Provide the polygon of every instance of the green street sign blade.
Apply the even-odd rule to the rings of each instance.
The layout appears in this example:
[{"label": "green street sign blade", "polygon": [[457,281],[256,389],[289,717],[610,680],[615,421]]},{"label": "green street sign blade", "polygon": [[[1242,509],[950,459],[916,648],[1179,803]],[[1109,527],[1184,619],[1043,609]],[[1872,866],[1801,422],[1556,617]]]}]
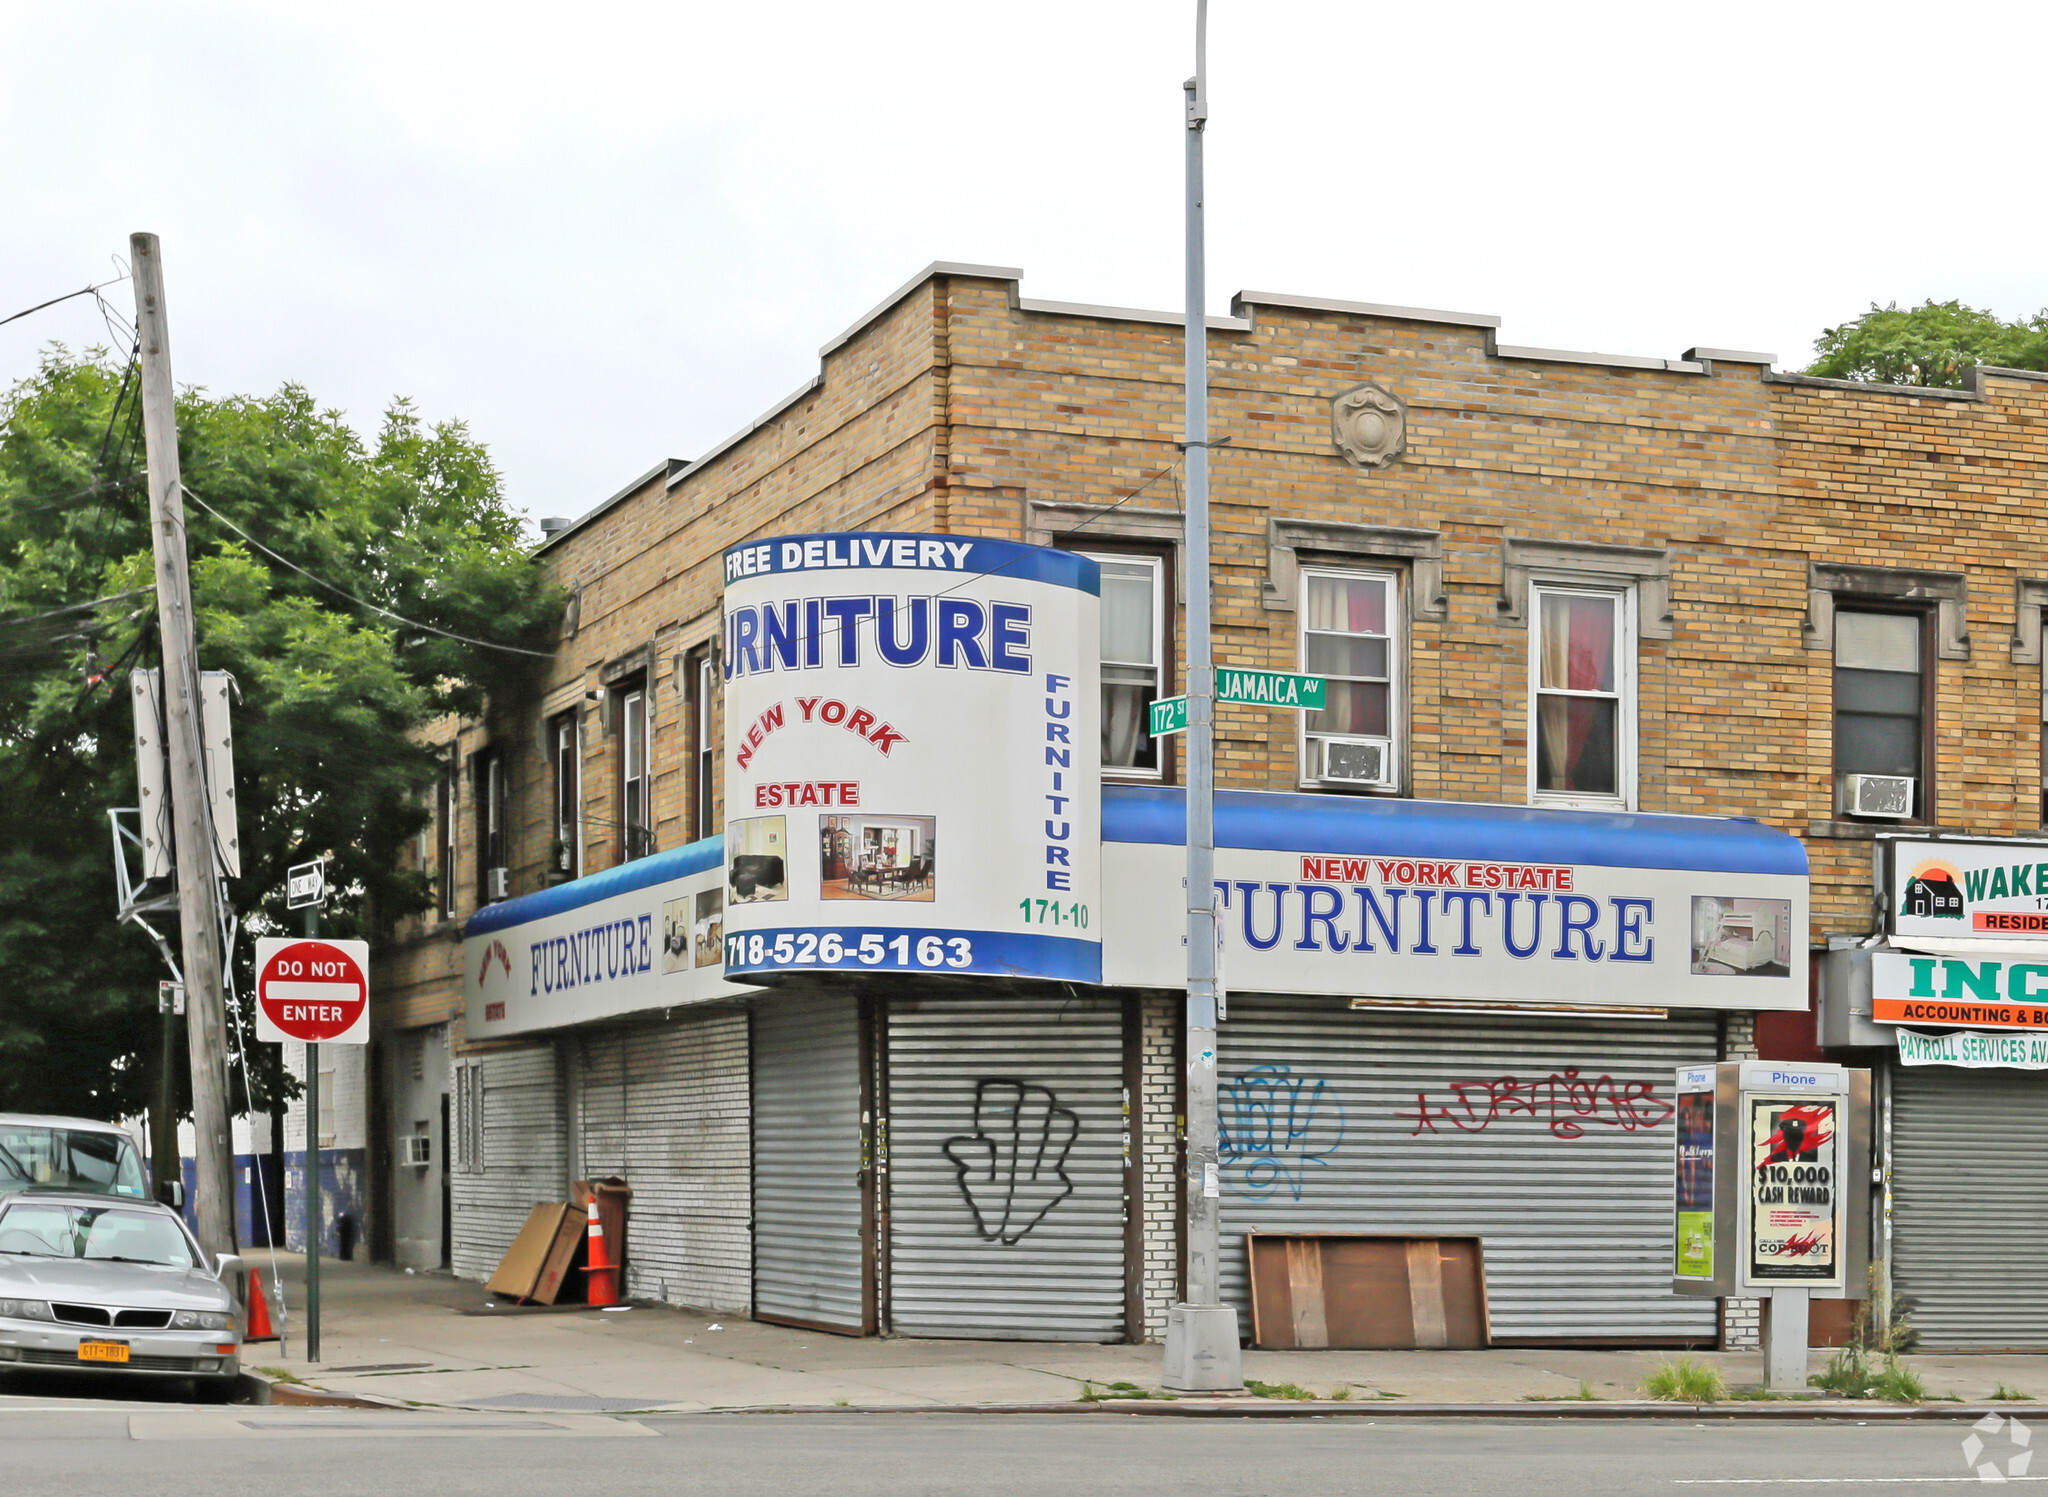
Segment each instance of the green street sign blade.
[{"label": "green street sign blade", "polygon": [[1185,731],[1188,724],[1188,702],[1185,694],[1153,701],[1149,706],[1149,734],[1155,737]]},{"label": "green street sign blade", "polygon": [[1320,677],[1269,671],[1219,667],[1216,671],[1216,700],[1221,703],[1236,703],[1306,710],[1320,710],[1326,706],[1326,680]]}]

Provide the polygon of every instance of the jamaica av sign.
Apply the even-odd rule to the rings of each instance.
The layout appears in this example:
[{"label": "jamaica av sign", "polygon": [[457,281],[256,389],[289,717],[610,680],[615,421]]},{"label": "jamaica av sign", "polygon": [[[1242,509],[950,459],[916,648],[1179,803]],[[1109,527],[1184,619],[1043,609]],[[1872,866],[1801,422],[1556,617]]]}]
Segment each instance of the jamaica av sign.
[{"label": "jamaica av sign", "polygon": [[368,944],[364,941],[266,938],[257,940],[257,1009],[256,1036],[259,1041],[364,1044],[369,1039],[367,966],[369,962]]}]

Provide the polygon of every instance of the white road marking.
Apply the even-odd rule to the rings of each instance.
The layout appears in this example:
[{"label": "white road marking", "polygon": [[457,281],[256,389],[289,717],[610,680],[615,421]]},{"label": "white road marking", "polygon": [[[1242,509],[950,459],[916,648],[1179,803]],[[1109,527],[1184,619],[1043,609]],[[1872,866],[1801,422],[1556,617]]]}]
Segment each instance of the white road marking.
[{"label": "white road marking", "polygon": [[256,1412],[130,1415],[129,1438],[140,1441],[359,1437],[368,1434],[402,1437],[659,1437],[655,1430],[630,1420],[588,1415],[529,1417],[480,1415],[419,1415],[395,1412],[385,1415],[367,1415],[354,1411],[326,1416],[303,1410],[266,1414]]}]

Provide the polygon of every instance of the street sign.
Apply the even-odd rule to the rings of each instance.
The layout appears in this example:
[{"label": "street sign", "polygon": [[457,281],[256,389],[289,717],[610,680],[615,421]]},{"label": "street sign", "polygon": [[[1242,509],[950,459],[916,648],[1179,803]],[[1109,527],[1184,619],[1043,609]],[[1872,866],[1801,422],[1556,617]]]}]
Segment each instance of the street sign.
[{"label": "street sign", "polygon": [[[1320,710],[1325,707],[1327,682],[1322,677],[1250,669],[1218,668],[1216,672],[1216,702],[1267,706],[1303,710]],[[1160,699],[1150,705],[1149,732],[1152,737],[1185,731],[1187,724],[1187,699],[1184,695]]]},{"label": "street sign", "polygon": [[257,1040],[363,1044],[369,1039],[367,996],[368,943],[357,940],[323,940],[296,938],[264,938],[257,940]]},{"label": "street sign", "polygon": [[1278,672],[1220,667],[1216,669],[1216,698],[1219,703],[1238,703],[1320,711],[1326,704],[1326,680],[1320,677]]},{"label": "street sign", "polygon": [[1188,699],[1183,695],[1155,700],[1149,707],[1149,734],[1154,737],[1186,731],[1188,722]]},{"label": "street sign", "polygon": [[288,908],[295,909],[323,904],[326,891],[324,872],[325,859],[291,867],[288,871]]}]

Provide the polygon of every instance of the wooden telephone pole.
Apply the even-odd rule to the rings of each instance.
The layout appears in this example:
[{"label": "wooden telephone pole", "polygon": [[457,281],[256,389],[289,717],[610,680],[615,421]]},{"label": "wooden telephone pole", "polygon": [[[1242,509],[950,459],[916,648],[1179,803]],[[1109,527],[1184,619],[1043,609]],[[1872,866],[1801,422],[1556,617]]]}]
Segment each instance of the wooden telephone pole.
[{"label": "wooden telephone pole", "polygon": [[195,1219],[199,1241],[211,1255],[236,1251],[227,1041],[214,832],[202,761],[201,702],[160,248],[157,236],[140,232],[130,237],[140,345],[142,406],[155,573],[162,644],[166,739],[178,884],[196,1156]]}]

